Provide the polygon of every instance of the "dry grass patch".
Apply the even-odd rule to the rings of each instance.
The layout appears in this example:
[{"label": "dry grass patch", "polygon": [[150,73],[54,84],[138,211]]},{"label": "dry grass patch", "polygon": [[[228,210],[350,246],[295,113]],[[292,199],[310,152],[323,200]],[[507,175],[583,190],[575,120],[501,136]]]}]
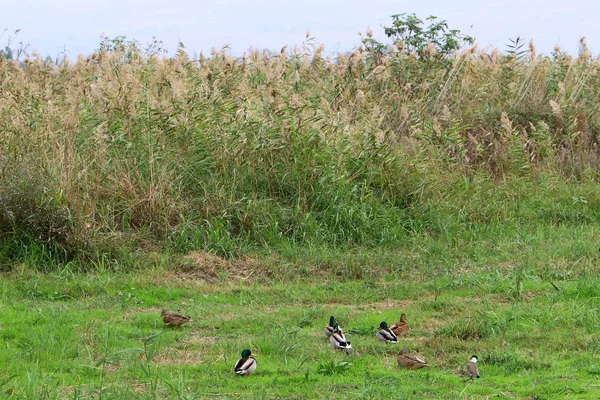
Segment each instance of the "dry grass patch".
[{"label": "dry grass patch", "polygon": [[414,300],[406,299],[401,300],[387,299],[379,302],[358,304],[351,305],[346,303],[346,299],[340,298],[338,302],[333,302],[330,300],[336,300],[335,299],[327,299],[331,301],[325,303],[321,303],[320,306],[326,309],[339,307],[341,303],[347,308],[351,310],[383,310],[398,309],[398,319],[400,318],[400,314],[405,310],[411,306],[414,302]]},{"label": "dry grass patch", "polygon": [[194,365],[201,364],[207,361],[208,357],[200,350],[186,348],[184,349],[165,349],[160,351],[154,356],[153,361],[154,363],[164,365]]},{"label": "dry grass patch", "polygon": [[[378,309],[397,309],[399,313],[403,311],[400,310],[405,310],[415,302],[412,300],[405,299],[401,300],[387,299],[380,302],[367,305],[367,307],[372,306]],[[398,318],[401,316],[398,314]]]},{"label": "dry grass patch", "polygon": [[179,342],[184,345],[191,345],[191,346],[199,344],[208,344],[206,343],[214,344],[219,340],[217,336],[207,336],[202,334],[202,332],[206,332],[213,329],[206,329],[202,330],[196,330],[188,334],[183,338],[180,339]]},{"label": "dry grass patch", "polygon": [[175,279],[179,279],[185,281],[198,281],[214,283],[219,283],[224,280],[238,281],[241,280],[250,282],[267,280],[271,277],[271,273],[268,268],[259,262],[247,256],[240,258],[228,260],[213,254],[207,253],[203,251],[192,251],[183,257],[181,266],[176,269],[174,275]]}]

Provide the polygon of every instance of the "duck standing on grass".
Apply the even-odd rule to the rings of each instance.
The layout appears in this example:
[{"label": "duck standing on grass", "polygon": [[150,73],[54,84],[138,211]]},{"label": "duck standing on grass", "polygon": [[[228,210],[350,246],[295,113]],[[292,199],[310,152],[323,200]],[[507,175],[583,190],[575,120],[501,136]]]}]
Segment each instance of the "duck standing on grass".
[{"label": "duck standing on grass", "polygon": [[384,320],[380,324],[379,329],[377,333],[377,338],[381,341],[383,341],[387,343],[398,343],[398,339],[395,333],[389,329],[387,324]]},{"label": "duck standing on grass", "polygon": [[477,364],[478,358],[476,355],[473,355],[470,361],[466,366],[467,373],[469,374],[469,378],[471,381],[474,377],[479,378],[480,378],[480,376]]},{"label": "duck standing on grass", "polygon": [[397,322],[390,327],[390,330],[396,334],[396,336],[402,336],[408,333],[410,329],[410,328],[406,321],[406,314],[402,313],[400,317],[400,321]]},{"label": "duck standing on grass", "polygon": [[425,360],[418,356],[413,354],[410,354],[410,350],[404,347],[398,355],[397,361],[399,366],[402,366],[410,370],[423,368],[429,365]]},{"label": "duck standing on grass", "polygon": [[239,375],[246,375],[250,376],[257,368],[257,363],[254,357],[251,356],[251,351],[248,349],[244,349],[241,354],[242,359],[239,359],[234,368],[234,372]]},{"label": "duck standing on grass", "polygon": [[167,325],[172,326],[177,328],[178,327],[190,321],[191,319],[190,317],[177,314],[169,313],[166,309],[162,309],[161,315],[163,318],[163,322]]},{"label": "duck standing on grass", "polygon": [[327,337],[330,337],[334,331],[334,325],[336,322],[334,316],[331,316],[329,320],[329,325],[325,327],[324,332]]},{"label": "duck standing on grass", "polygon": [[349,353],[352,348],[351,342],[346,339],[344,334],[342,330],[339,326],[338,323],[334,321],[334,326],[333,324],[334,329],[330,337],[330,342],[334,348],[334,349],[339,350],[346,350],[346,353]]}]

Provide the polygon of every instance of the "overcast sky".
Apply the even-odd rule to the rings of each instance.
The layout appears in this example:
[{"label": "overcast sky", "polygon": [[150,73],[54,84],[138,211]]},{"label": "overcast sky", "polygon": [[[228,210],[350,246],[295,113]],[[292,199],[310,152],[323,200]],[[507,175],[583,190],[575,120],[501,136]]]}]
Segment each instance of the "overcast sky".
[{"label": "overcast sky", "polygon": [[475,37],[481,47],[493,46],[504,50],[509,38],[523,37],[534,41],[539,51],[549,54],[555,44],[572,53],[577,53],[580,37],[586,36],[594,55],[600,52],[600,2],[595,0],[574,0],[570,2],[555,0],[429,0],[414,1],[392,0],[222,0],[218,1],[194,0],[108,0],[96,1],[74,0],[4,0],[1,8],[0,33],[6,29],[0,40],[0,47],[4,47],[15,30],[21,29],[13,46],[21,42],[45,56],[55,56],[64,51],[71,57],[92,52],[98,47],[102,36],[114,37],[120,35],[146,43],[156,36],[171,55],[181,40],[190,53],[229,46],[232,53],[240,55],[251,47],[278,50],[285,45],[302,44],[307,30],[330,52],[353,50],[360,42],[359,31],[365,32],[368,25],[374,29],[376,38],[387,43],[381,26],[390,24],[392,14],[413,13],[423,19],[430,15],[435,15],[448,21],[449,25]]}]

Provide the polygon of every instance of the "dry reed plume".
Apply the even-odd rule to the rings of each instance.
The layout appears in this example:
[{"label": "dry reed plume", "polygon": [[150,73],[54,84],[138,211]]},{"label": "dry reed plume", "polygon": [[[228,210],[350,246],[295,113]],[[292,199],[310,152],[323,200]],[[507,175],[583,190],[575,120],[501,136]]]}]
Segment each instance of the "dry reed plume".
[{"label": "dry reed plume", "polygon": [[[441,169],[467,175],[471,171],[484,171],[494,178],[547,168],[563,176],[584,179],[598,172],[599,65],[582,40],[580,57],[574,59],[557,48],[551,57],[538,55],[532,43],[527,57],[518,58],[472,47],[449,61],[391,52],[376,60],[360,48],[349,54],[323,57],[324,49],[308,40],[304,46],[284,49],[276,54],[255,50],[238,58],[220,50],[194,61],[182,46],[172,59],[144,52],[129,44],[101,50],[88,57],[51,64],[35,55],[19,63],[0,59],[0,174],[5,184],[0,191],[0,234],[24,233],[46,242],[84,244],[135,237],[157,244],[190,227],[207,231],[198,241],[207,242],[212,231],[226,237],[240,235],[259,244],[261,229],[300,240],[310,228],[318,236],[326,225],[336,240],[358,242],[373,235],[379,243],[386,240],[377,234],[377,221],[390,216],[376,207],[406,208],[439,182]],[[366,221],[373,218],[375,227],[354,226],[345,202],[357,201]]]}]

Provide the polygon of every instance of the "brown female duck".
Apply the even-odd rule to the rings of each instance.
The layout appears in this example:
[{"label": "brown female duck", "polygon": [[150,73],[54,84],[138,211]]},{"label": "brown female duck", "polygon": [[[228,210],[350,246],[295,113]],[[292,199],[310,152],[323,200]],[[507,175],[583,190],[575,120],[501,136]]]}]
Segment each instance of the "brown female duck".
[{"label": "brown female duck", "polygon": [[424,367],[429,366],[429,364],[419,356],[411,354],[409,349],[404,348],[398,355],[398,365],[406,368],[410,370],[423,368]]},{"label": "brown female duck", "polygon": [[402,313],[400,317],[400,321],[397,322],[393,324],[390,328],[397,336],[402,336],[407,334],[410,330],[410,328],[406,321],[406,314]]},{"label": "brown female duck", "polygon": [[178,327],[190,321],[191,319],[190,317],[181,315],[179,314],[169,313],[166,309],[162,309],[161,315],[163,318],[164,323],[169,326]]}]

